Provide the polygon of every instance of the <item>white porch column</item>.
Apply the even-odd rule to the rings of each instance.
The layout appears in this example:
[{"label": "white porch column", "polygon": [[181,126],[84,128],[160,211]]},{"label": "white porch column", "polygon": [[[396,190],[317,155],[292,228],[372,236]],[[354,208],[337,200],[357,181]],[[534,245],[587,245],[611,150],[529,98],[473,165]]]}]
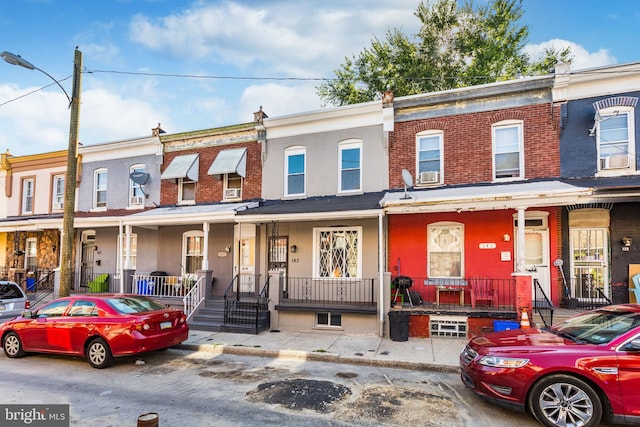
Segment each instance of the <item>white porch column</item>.
[{"label": "white porch column", "polygon": [[205,271],[209,270],[208,254],[209,238],[210,225],[208,222],[204,222],[203,225],[203,230],[204,238],[203,247],[204,245],[203,252],[202,265],[201,267],[203,271]]},{"label": "white porch column", "polygon": [[379,269],[379,313],[380,319],[379,336],[384,337],[385,304],[385,294],[384,271],[386,270],[385,266],[384,237],[383,223],[384,213],[381,212],[378,217],[378,237]]},{"label": "white porch column", "polygon": [[123,249],[122,245],[123,229],[123,223],[121,219],[118,225],[118,238],[121,240],[117,246],[117,255],[119,262],[115,263],[119,266],[120,288],[120,292],[124,294],[124,270],[125,268],[122,261],[123,259]]},{"label": "white porch column", "polygon": [[525,215],[526,207],[518,207],[517,210],[517,251],[516,272],[524,272],[526,263],[525,254]]},{"label": "white porch column", "polygon": [[125,227],[126,231],[125,232],[125,269],[129,270],[131,269],[131,265],[130,256],[131,255],[130,251],[131,229],[131,225],[127,224]]}]

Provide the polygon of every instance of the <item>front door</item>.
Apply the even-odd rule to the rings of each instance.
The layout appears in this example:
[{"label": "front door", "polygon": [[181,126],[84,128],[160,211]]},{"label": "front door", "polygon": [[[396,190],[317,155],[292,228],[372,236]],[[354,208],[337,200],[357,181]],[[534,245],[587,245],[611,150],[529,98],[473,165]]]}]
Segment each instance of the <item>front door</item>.
[{"label": "front door", "polygon": [[602,299],[602,295],[609,297],[608,278],[608,245],[607,247],[608,236],[607,229],[603,228],[572,228],[571,233],[572,293],[575,298],[591,300],[596,299]]},{"label": "front door", "polygon": [[[525,228],[525,270],[531,273],[533,279],[537,279],[542,289],[549,300],[552,299],[550,284],[549,251],[548,238],[548,230],[544,229],[529,228]],[[532,290],[532,298],[535,298],[535,286]]]},{"label": "front door", "polygon": [[244,293],[246,292],[251,293],[256,291],[255,274],[255,259],[254,255],[255,247],[255,238],[251,237],[252,238],[242,238],[239,243],[239,256],[240,292]]},{"label": "front door", "polygon": [[84,234],[83,237],[82,246],[80,279],[81,281],[80,286],[87,286],[89,281],[93,280],[93,276],[94,256],[96,248],[95,241],[95,234]]}]

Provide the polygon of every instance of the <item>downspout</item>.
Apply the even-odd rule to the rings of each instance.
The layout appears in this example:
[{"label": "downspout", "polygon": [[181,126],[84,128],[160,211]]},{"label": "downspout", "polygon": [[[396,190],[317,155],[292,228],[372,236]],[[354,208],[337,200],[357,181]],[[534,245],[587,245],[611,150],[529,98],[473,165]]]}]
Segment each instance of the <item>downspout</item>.
[{"label": "downspout", "polygon": [[120,220],[118,225],[119,231],[120,244],[117,245],[118,249],[118,253],[117,255],[120,262],[118,263],[119,267],[120,285],[120,293],[124,293],[124,283],[125,279],[124,272],[124,266],[122,261],[123,257],[122,236],[123,238],[123,222],[124,221]]},{"label": "downspout", "polygon": [[379,330],[379,336],[382,337],[384,336],[384,306],[385,308],[384,299],[384,261],[383,228],[383,222],[384,212],[380,212],[378,218],[379,234],[378,238],[379,266],[379,311],[380,315]]}]

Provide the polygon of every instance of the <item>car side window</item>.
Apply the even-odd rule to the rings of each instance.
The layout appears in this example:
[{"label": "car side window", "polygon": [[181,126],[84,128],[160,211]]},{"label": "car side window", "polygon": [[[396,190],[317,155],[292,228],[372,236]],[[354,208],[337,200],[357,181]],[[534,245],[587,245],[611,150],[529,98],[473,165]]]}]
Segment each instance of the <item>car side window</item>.
[{"label": "car side window", "polygon": [[97,316],[98,312],[95,304],[90,301],[86,301],[80,300],[74,302],[69,311],[68,316],[76,317],[81,316],[79,317]]},{"label": "car side window", "polygon": [[69,304],[69,300],[64,300],[62,301],[56,301],[49,304],[43,307],[37,311],[37,318],[48,317],[58,317],[62,316],[65,312]]}]

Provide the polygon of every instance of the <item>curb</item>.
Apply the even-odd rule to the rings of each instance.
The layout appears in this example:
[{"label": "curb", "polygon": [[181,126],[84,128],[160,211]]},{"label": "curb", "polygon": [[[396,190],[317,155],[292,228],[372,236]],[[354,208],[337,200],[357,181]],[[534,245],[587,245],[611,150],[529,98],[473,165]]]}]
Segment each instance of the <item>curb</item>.
[{"label": "curb", "polygon": [[296,350],[269,350],[255,347],[237,346],[231,346],[224,344],[188,344],[183,343],[173,347],[180,350],[199,351],[212,353],[261,357],[282,358],[292,360],[300,360],[320,362],[350,364],[364,366],[373,366],[445,373],[460,373],[459,367],[455,366],[416,362],[411,362],[392,360],[385,360],[342,356],[336,353],[321,353]]}]

